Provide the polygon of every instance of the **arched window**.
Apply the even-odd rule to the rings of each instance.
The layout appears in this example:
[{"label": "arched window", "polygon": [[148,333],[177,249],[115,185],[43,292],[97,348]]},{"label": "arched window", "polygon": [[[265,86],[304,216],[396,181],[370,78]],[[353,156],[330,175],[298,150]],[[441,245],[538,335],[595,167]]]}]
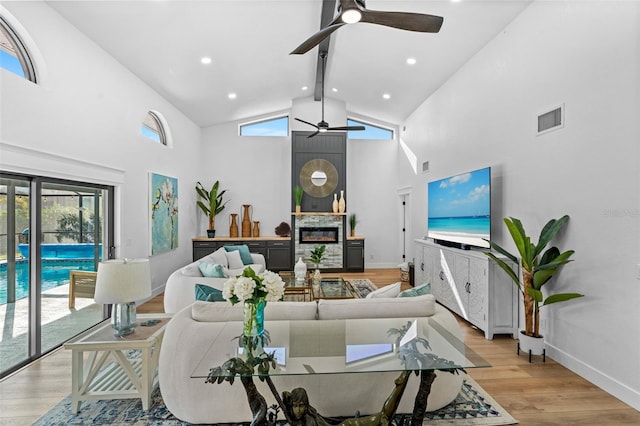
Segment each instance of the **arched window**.
[{"label": "arched window", "polygon": [[142,124],[141,129],[141,134],[146,137],[154,141],[163,145],[168,145],[168,139],[167,132],[164,125],[161,117],[158,112],[153,111],[149,111],[145,117]]},{"label": "arched window", "polygon": [[18,35],[5,19],[4,17],[0,16],[0,67],[32,82],[36,83],[36,75],[34,67],[28,51]]}]

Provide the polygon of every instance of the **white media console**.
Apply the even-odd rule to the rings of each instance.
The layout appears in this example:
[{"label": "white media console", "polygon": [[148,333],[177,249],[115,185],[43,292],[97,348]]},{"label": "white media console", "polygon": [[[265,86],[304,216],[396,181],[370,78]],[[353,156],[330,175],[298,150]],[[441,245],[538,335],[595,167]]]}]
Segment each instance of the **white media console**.
[{"label": "white media console", "polygon": [[483,331],[486,339],[493,339],[493,334],[510,334],[517,339],[518,321],[519,292],[511,279],[497,264],[484,254],[482,249],[463,250],[437,244],[430,240],[417,239],[415,255],[415,284],[431,283],[432,292],[437,301]]}]

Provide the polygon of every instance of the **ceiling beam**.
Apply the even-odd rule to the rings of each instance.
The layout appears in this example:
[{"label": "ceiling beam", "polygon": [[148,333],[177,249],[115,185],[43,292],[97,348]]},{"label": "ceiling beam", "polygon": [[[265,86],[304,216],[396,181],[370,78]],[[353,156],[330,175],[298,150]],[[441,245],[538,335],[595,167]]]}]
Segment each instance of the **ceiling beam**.
[{"label": "ceiling beam", "polygon": [[[323,95],[322,90],[322,77],[323,74],[322,69],[323,65],[322,54],[324,53],[328,59],[329,48],[330,44],[330,35],[320,43],[318,47],[318,52],[315,83],[314,96],[314,101],[320,101]],[[336,9],[336,0],[323,0],[321,15],[320,29],[326,27],[333,20]]]}]

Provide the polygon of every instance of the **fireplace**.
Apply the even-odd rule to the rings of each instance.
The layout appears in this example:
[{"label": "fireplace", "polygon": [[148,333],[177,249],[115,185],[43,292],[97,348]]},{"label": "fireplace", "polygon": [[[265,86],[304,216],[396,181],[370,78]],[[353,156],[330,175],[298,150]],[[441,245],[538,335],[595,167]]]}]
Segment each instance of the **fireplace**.
[{"label": "fireplace", "polygon": [[339,227],[299,227],[299,244],[339,244]]}]

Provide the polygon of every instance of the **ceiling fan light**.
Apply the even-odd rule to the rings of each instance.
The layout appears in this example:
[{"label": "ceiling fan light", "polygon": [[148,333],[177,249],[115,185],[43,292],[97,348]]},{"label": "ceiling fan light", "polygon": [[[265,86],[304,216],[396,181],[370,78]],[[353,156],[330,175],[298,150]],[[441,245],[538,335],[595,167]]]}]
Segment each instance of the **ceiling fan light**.
[{"label": "ceiling fan light", "polygon": [[321,128],[323,127],[319,128],[318,130],[320,133],[324,133],[328,131],[327,130],[326,128]]},{"label": "ceiling fan light", "polygon": [[356,9],[348,9],[343,12],[341,18],[343,22],[347,24],[351,24],[359,22],[361,20],[362,16],[360,11]]}]

